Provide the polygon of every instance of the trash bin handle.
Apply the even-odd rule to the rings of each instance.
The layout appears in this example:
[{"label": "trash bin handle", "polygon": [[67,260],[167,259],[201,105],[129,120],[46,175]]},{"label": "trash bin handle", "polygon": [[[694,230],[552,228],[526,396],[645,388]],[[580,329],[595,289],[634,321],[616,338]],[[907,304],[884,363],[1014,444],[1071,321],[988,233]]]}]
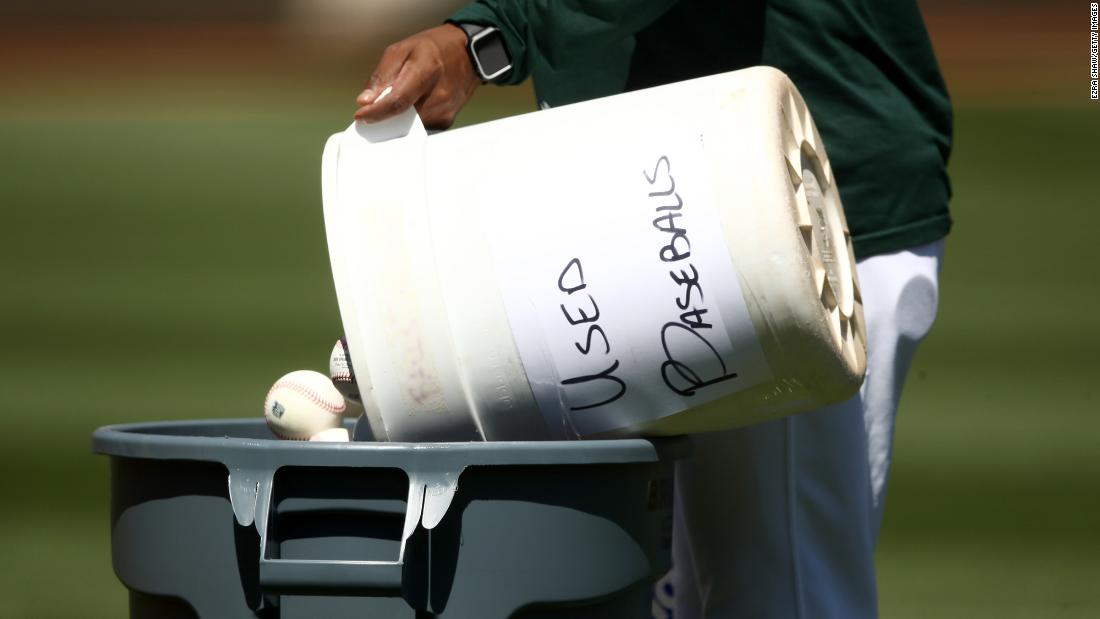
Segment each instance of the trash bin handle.
[{"label": "trash bin handle", "polygon": [[310,595],[367,594],[399,594],[402,586],[403,562],[367,561],[340,561],[271,559],[260,556],[259,581],[263,591],[278,594]]},{"label": "trash bin handle", "polygon": [[258,484],[257,488],[263,487],[263,492],[258,495],[256,525],[260,537],[259,560],[259,584],[263,590],[275,594],[318,595],[346,594],[361,595],[392,595],[401,593],[404,568],[405,542],[420,522],[424,507],[426,483],[420,476],[410,474],[410,485],[400,551],[397,561],[373,561],[294,559],[268,558],[267,546],[274,516],[271,506],[273,496],[274,476],[269,477],[266,484]]}]

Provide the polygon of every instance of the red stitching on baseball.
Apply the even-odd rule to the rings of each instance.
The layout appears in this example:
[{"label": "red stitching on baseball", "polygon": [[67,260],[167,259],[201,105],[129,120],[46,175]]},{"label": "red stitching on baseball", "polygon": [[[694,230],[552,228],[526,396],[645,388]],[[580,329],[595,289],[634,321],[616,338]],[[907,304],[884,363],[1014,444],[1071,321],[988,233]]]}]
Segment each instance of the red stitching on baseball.
[{"label": "red stitching on baseball", "polygon": [[289,380],[279,379],[269,391],[266,399],[270,399],[273,392],[280,387],[290,388],[305,396],[320,407],[330,413],[339,416],[345,411],[346,406],[341,395],[341,400],[338,406],[326,400],[311,389],[293,380]]}]

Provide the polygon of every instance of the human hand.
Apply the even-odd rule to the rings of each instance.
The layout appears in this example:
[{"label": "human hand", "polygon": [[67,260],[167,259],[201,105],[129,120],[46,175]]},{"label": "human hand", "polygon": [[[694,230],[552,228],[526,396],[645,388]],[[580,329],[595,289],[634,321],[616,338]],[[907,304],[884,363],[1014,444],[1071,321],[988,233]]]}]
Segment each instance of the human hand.
[{"label": "human hand", "polygon": [[366,122],[376,122],[398,115],[414,104],[422,121],[427,129],[446,129],[453,124],[458,113],[482,82],[471,63],[466,48],[467,36],[462,29],[452,24],[446,24],[421,32],[387,47],[369,80],[366,88],[356,99],[358,108],[353,117]]}]

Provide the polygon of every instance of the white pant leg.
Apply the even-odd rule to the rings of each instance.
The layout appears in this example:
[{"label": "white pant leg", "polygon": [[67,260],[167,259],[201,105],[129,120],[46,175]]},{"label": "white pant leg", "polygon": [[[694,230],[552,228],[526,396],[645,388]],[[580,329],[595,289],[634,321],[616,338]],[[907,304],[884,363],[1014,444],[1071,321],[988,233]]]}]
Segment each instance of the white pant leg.
[{"label": "white pant leg", "polygon": [[884,504],[887,478],[892,450],[895,417],[903,386],[918,345],[931,329],[938,307],[938,276],[944,250],[944,239],[937,242],[886,255],[876,256],[860,262],[857,266],[861,284],[868,328],[868,374],[861,391],[868,441],[869,464],[873,497],[873,540],[877,542]]},{"label": "white pant leg", "polygon": [[751,617],[859,619],[878,615],[873,556],[881,517],[895,416],[903,382],[916,347],[931,326],[936,311],[938,272],[944,244],[940,242],[862,260],[858,265],[869,337],[868,376],[859,394],[847,402],[816,411],[747,428],[692,437],[694,455],[678,467],[676,494],[672,582],[674,613],[663,613],[669,598],[667,590],[654,603],[654,617],[725,619]]}]

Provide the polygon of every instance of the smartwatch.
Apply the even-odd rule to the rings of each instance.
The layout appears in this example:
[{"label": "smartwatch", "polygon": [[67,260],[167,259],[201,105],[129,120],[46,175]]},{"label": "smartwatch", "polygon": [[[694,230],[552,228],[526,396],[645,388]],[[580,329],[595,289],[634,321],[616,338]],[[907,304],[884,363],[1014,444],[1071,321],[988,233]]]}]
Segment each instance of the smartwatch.
[{"label": "smartwatch", "polygon": [[467,35],[467,50],[474,68],[484,82],[490,82],[508,72],[512,67],[511,61],[505,45],[503,35],[497,27],[467,23],[449,22],[461,28]]}]

